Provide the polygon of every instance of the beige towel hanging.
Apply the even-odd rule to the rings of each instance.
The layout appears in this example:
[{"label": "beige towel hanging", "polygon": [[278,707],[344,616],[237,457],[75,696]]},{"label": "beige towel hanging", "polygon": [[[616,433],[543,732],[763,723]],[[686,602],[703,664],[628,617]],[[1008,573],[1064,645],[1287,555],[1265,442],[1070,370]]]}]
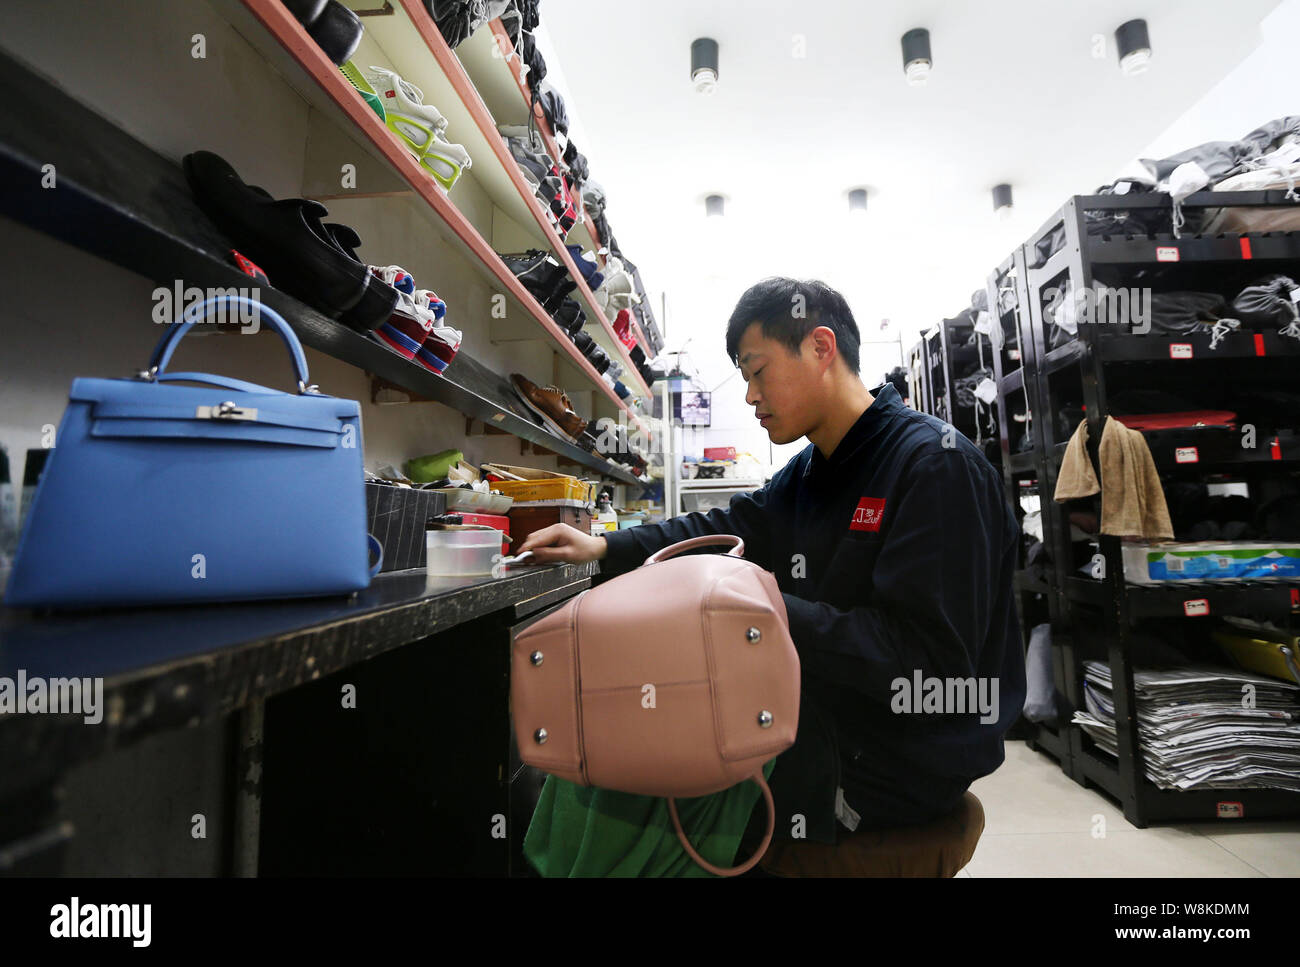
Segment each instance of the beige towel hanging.
[{"label": "beige towel hanging", "polygon": [[1173,531],[1161,483],[1144,436],[1108,416],[1099,449],[1102,479],[1099,485],[1087,448],[1088,436],[1087,420],[1082,421],[1070,439],[1059,473],[1054,499],[1059,503],[1102,493],[1101,532],[1113,536],[1173,540]]}]

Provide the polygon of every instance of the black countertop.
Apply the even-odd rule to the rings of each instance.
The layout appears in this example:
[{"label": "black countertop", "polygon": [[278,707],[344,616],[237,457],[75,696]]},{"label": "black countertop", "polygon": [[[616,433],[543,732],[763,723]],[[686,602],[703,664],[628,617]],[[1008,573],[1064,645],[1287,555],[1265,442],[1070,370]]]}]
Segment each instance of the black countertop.
[{"label": "black countertop", "polygon": [[[16,681],[20,671],[28,678],[103,678],[102,721],[89,725],[80,714],[0,714],[0,781],[8,787],[134,740],[152,732],[194,725],[233,712],[251,702],[300,685],[389,650],[449,630],[462,623],[500,611],[512,620],[588,587],[598,565],[515,567],[504,578],[476,577],[444,579],[430,587],[422,570],[377,575],[369,588],[352,596],[230,604],[84,612],[42,613],[0,607],[0,677]],[[487,642],[466,640],[465,647],[481,647]]]}]

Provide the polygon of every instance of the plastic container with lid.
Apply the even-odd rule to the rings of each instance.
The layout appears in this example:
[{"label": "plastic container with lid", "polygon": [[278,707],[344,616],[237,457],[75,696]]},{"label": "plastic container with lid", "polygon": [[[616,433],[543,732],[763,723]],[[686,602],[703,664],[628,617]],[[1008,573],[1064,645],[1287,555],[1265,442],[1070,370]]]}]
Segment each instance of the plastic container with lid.
[{"label": "plastic container with lid", "polygon": [[430,530],[426,531],[426,560],[427,575],[431,578],[491,575],[495,558],[501,554],[502,542],[501,532],[493,528],[482,526],[463,525]]}]

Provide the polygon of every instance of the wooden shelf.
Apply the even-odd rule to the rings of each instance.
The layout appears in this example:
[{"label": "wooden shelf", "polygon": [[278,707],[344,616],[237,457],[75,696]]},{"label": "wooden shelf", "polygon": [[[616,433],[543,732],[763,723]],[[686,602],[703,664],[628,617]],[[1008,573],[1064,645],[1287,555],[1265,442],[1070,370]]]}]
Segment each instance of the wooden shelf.
[{"label": "wooden shelf", "polygon": [[[448,46],[420,0],[399,0],[409,18],[409,23],[396,18],[372,18],[371,33],[393,54],[400,48],[411,62],[419,62],[411,48],[420,38],[443,71],[445,81],[435,88],[442,99],[433,101],[457,113],[463,108],[481,136],[484,143],[514,187],[514,197],[508,200],[511,206],[523,202],[550,249],[576,282],[578,297],[587,304],[588,317],[596,330],[591,335],[612,359],[621,359],[626,370],[624,384],[634,391],[648,398],[650,391],[596,301],[563,240],[550,224],[545,211],[524,177],[497,128],[497,121],[458,56]],[[489,52],[488,64],[497,68],[496,73],[517,69],[519,59],[494,61]],[[478,50],[486,43],[490,52],[495,33],[480,29]],[[547,146],[557,160],[561,157],[547,127]],[[448,125],[458,138],[465,137],[465,129]],[[473,36],[466,43],[475,48]],[[450,122],[453,116],[444,111]],[[471,157],[480,157],[471,150]]]},{"label": "wooden shelf", "polygon": [[[179,167],[1,53],[0,78],[13,95],[0,103],[0,178],[8,188],[0,193],[0,213],[157,282],[181,277],[193,284],[220,287],[247,285],[250,280],[226,260],[231,246],[198,207]],[[505,375],[494,372],[462,349],[444,375],[435,374],[326,317],[279,290],[262,286],[261,300],[285,317],[305,345],[502,429],[620,482],[638,484],[638,478],[538,426],[514,394]],[[60,181],[57,192],[41,188],[41,167],[55,163]],[[153,325],[146,315],[141,324]]]},{"label": "wooden shelf", "polygon": [[[490,31],[480,30],[455,50],[476,87],[484,94],[496,117],[503,119],[517,117],[526,125],[529,111],[532,107],[529,87],[522,71],[521,59],[517,56],[505,26],[498,17],[490,22]],[[573,229],[579,233],[578,242],[594,252],[608,245],[609,239],[601,239],[591,218],[584,210],[582,219]],[[549,122],[539,104],[533,111],[536,125],[548,153],[558,161],[562,155]],[[648,353],[649,345],[633,313],[632,327],[638,343]],[[599,325],[606,328],[613,339],[617,338],[598,306],[593,305]],[[599,257],[602,268],[606,261],[605,257]],[[585,282],[580,282],[580,290],[586,288]]]},{"label": "wooden shelf", "polygon": [[[422,199],[448,231],[448,237],[489,280],[511,294],[540,327],[540,335],[545,338],[619,410],[627,412],[629,421],[639,423],[638,417],[601,378],[592,365],[501,261],[498,255],[430,174],[414,159],[402,142],[383,124],[338,69],[317,46],[279,0],[220,0],[218,5],[250,42],[308,102],[376,149],[390,170]],[[423,87],[441,72],[429,69],[427,52],[418,59],[426,65],[423,70],[401,61],[384,63]],[[478,165],[471,169],[484,182],[479,166],[491,171],[490,157],[479,144],[477,155],[471,138],[466,145]],[[392,18],[368,18],[367,33],[373,45],[377,22],[405,17],[398,6]],[[455,125],[457,104],[443,98],[449,123]],[[465,122],[448,129],[459,139],[474,128]],[[518,194],[501,193],[502,200],[519,199]],[[414,37],[414,29],[407,22],[407,35]]]}]

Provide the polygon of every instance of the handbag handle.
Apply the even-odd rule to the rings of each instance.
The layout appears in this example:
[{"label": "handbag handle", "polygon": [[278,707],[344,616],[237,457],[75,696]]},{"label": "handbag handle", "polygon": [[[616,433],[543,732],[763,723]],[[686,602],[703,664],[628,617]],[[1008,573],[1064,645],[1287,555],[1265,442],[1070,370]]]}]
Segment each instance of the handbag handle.
[{"label": "handbag handle", "polygon": [[206,319],[217,305],[223,304],[246,307],[252,309],[279,334],[291,356],[300,394],[315,390],[309,383],[308,366],[300,343],[296,335],[281,315],[268,306],[241,296],[224,296],[208,299],[201,303],[189,306],[179,321],[172,323],[153,351],[149,368],[141,376],[153,380],[164,372],[181,338],[197,323]]},{"label": "handbag handle", "polygon": [[681,553],[701,546],[722,545],[732,545],[729,550],[727,556],[743,557],[744,549],[744,541],[737,535],[719,534],[699,536],[680,541],[662,549],[649,556],[645,561],[642,566],[660,562]]},{"label": "handbag handle", "polygon": [[682,829],[674,798],[668,797],[669,812],[679,841],[692,860],[707,871],[718,876],[735,876],[746,872],[754,866],[766,852],[771,842],[775,827],[775,812],[773,798],[767,783],[760,770],[749,778],[759,785],[767,808],[767,822],[763,838],[752,856],[742,864],[729,868],[718,867],[703,859],[689,842]]}]

